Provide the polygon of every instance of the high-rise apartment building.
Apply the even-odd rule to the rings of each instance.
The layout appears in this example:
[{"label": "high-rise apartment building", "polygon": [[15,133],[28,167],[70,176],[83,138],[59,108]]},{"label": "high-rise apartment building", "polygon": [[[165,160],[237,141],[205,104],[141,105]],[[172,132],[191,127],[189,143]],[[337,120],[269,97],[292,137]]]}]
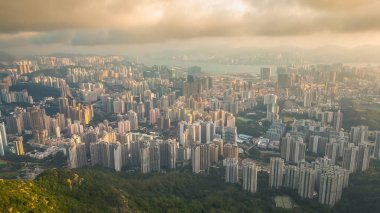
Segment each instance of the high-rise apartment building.
[{"label": "high-rise apartment building", "polygon": [[8,144],[6,131],[5,126],[5,124],[4,123],[0,123],[0,156],[4,156],[6,148]]},{"label": "high-rise apartment building", "polygon": [[200,146],[198,145],[191,147],[191,152],[192,168],[192,172],[195,173],[200,173],[201,169],[200,167],[201,167],[200,150]]},{"label": "high-rise apartment building", "polygon": [[133,130],[137,130],[138,128],[138,118],[137,113],[131,110],[129,111],[128,112],[128,119],[130,122],[130,129]]},{"label": "high-rise apartment building", "polygon": [[200,147],[200,167],[201,171],[208,172],[209,169],[211,165],[211,156],[210,149],[209,145],[205,144],[201,144]]},{"label": "high-rise apartment building", "polygon": [[271,73],[271,69],[266,67],[264,67],[260,69],[260,79],[263,80],[269,80],[270,78]]},{"label": "high-rise apartment building", "polygon": [[64,97],[59,97],[58,100],[59,108],[59,112],[62,114],[66,114],[67,112],[67,108],[69,104],[68,101],[68,99]]},{"label": "high-rise apartment building", "polygon": [[70,143],[67,149],[68,157],[68,167],[71,168],[79,168],[83,167],[87,165],[86,146],[86,144],[81,142],[81,140],[79,136],[77,135],[73,135],[70,140]]},{"label": "high-rise apartment building", "polygon": [[269,187],[271,188],[275,188],[277,189],[281,187],[283,182],[284,168],[284,160],[278,157],[272,157],[270,160],[270,166],[269,183]]},{"label": "high-rise apartment building", "polygon": [[292,74],[293,73],[289,73],[285,71],[286,72],[279,72],[278,70],[278,87],[282,89],[287,88],[289,88],[293,86],[293,78],[294,78]]},{"label": "high-rise apartment building", "polygon": [[141,172],[144,173],[148,173],[154,171],[160,171],[160,155],[159,146],[157,142],[153,141],[151,142],[144,142],[141,148],[140,147],[140,152]]},{"label": "high-rise apartment building", "polygon": [[344,149],[343,154],[343,162],[342,166],[345,170],[346,169],[351,172],[351,173],[356,171],[356,165],[357,157],[359,149],[358,147],[348,147]]},{"label": "high-rise apartment building", "polygon": [[266,94],[264,97],[264,105],[272,105],[277,104],[277,101],[278,97],[276,95],[272,94]]},{"label": "high-rise apartment building", "polygon": [[360,144],[358,143],[363,143],[368,140],[368,126],[357,126],[355,127],[351,127],[350,136],[350,141],[356,145]]},{"label": "high-rise apartment building", "polygon": [[234,158],[226,158],[225,161],[225,182],[228,183],[238,183],[238,160]]},{"label": "high-rise apartment building", "polygon": [[257,168],[254,162],[248,159],[244,159],[242,162],[242,168],[243,172],[242,185],[243,190],[248,191],[254,193],[257,191]]},{"label": "high-rise apartment building", "polygon": [[343,118],[343,114],[339,109],[338,111],[334,113],[333,124],[334,130],[338,132],[341,131],[342,127]]},{"label": "high-rise apartment building", "polygon": [[285,166],[285,174],[284,176],[283,187],[292,189],[296,189],[298,188],[299,180],[299,168],[296,166],[292,165],[289,165]]},{"label": "high-rise apartment building", "polygon": [[313,168],[301,167],[299,171],[299,175],[298,194],[301,198],[305,199],[306,198],[313,198],[314,190],[315,188],[316,172]]},{"label": "high-rise apartment building", "polygon": [[223,154],[224,158],[233,158],[238,159],[239,155],[238,148],[237,144],[225,143],[227,144],[224,144],[223,150]]},{"label": "high-rise apartment building", "polygon": [[338,157],[339,145],[338,143],[327,143],[326,146],[325,152],[325,156],[327,156],[330,160],[331,158],[331,164],[334,165],[336,164],[336,161]]},{"label": "high-rise apartment building", "polygon": [[357,153],[356,162],[356,170],[359,171],[364,171],[368,169],[369,168],[370,158],[370,151],[366,144],[359,144],[359,148]]},{"label": "high-rise apartment building", "polygon": [[298,163],[304,160],[305,158],[306,146],[303,142],[302,138],[296,138],[292,137],[289,135],[286,136],[281,139],[280,148],[281,157],[287,162]]},{"label": "high-rise apartment building", "polygon": [[159,143],[160,153],[160,167],[168,170],[174,169],[176,168],[177,152],[177,144],[176,140],[165,140],[167,141],[162,141]]},{"label": "high-rise apartment building", "polygon": [[312,92],[310,91],[306,91],[304,94],[304,99],[303,106],[306,108],[310,108],[312,104],[313,98]]},{"label": "high-rise apartment building", "polygon": [[202,122],[200,123],[201,127],[201,143],[205,144],[213,140],[215,132],[215,127],[213,122]]},{"label": "high-rise apartment building", "polygon": [[376,131],[375,134],[375,141],[374,156],[376,158],[380,158],[380,131]]},{"label": "high-rise apartment building", "polygon": [[209,143],[211,144],[207,144],[209,148],[210,156],[210,161],[211,165],[217,165],[219,161],[219,148],[220,148],[218,144],[214,143]]},{"label": "high-rise apartment building", "polygon": [[24,155],[25,154],[23,144],[23,138],[24,137],[21,136],[17,137],[14,143],[15,147],[16,154],[20,156],[20,155]]},{"label": "high-rise apartment building", "polygon": [[333,206],[341,199],[343,188],[347,187],[348,185],[349,172],[348,171],[336,166],[333,167],[323,168],[320,175],[319,182],[319,186],[318,199],[320,203],[326,205]]},{"label": "high-rise apartment building", "polygon": [[149,112],[149,123],[152,125],[157,123],[158,119],[160,116],[160,110],[157,108],[153,108],[155,109],[150,109]]}]

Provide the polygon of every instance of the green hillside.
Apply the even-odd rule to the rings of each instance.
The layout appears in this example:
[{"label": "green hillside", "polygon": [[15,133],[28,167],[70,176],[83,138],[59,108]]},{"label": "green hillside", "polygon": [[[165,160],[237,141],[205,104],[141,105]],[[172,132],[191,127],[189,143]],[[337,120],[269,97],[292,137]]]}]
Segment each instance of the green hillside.
[{"label": "green hillside", "polygon": [[[259,172],[258,177],[259,192],[252,194],[242,191],[240,185],[224,183],[222,169],[215,169],[208,175],[193,175],[190,171],[172,172],[164,174],[152,174],[148,175],[119,173],[100,168],[88,168],[77,170],[54,169],[46,171],[34,181],[0,180],[0,209],[4,212],[380,212],[380,193],[379,188],[380,182],[380,166],[375,167],[366,172],[353,175],[350,188],[345,191],[342,199],[333,209],[323,206],[312,200],[301,200],[294,196],[297,207],[289,210],[276,208],[273,200],[274,196],[288,193],[279,191],[275,192],[267,188],[268,174]],[[360,203],[365,204],[367,209],[363,209]]]}]

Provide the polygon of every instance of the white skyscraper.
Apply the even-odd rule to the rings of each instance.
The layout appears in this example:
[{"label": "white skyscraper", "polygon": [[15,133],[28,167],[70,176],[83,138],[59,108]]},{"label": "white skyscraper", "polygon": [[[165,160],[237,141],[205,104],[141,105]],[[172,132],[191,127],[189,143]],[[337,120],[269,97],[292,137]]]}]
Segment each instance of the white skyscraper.
[{"label": "white skyscraper", "polygon": [[270,166],[269,183],[269,187],[271,188],[275,188],[277,189],[281,187],[283,182],[284,166],[284,160],[278,157],[272,157],[270,160]]},{"label": "white skyscraper", "polygon": [[229,158],[225,159],[225,182],[228,183],[237,183],[238,181],[238,160],[234,158]]},{"label": "white skyscraper", "polygon": [[118,124],[118,133],[125,133],[130,132],[131,128],[131,125],[129,120],[121,120],[123,121],[119,121]]},{"label": "white skyscraper", "polygon": [[350,133],[350,138],[351,142],[355,144],[356,145],[360,144],[358,143],[363,143],[368,140],[368,126],[355,126],[357,127],[352,127]]},{"label": "white skyscraper", "polygon": [[200,147],[200,169],[203,171],[208,172],[209,169],[211,165],[211,158],[210,147],[206,144],[201,144]]},{"label": "white skyscraper", "polygon": [[137,130],[138,128],[138,118],[137,113],[131,110],[129,110],[128,113],[128,119],[130,122],[130,129],[133,130]]},{"label": "white skyscraper", "polygon": [[168,170],[173,169],[175,169],[176,165],[177,155],[177,141],[175,140],[168,140],[164,141],[161,141],[159,145],[160,147],[160,162],[161,168],[168,169]]},{"label": "white skyscraper", "polygon": [[116,144],[113,144],[114,158],[114,167],[115,171],[121,171],[122,167],[123,167],[122,156],[122,144],[120,142],[116,142]]},{"label": "white skyscraper", "polygon": [[281,138],[280,146],[280,150],[281,158],[282,158],[287,162],[291,161],[290,160],[291,146],[292,141],[292,137],[288,136]]},{"label": "white skyscraper", "polygon": [[243,185],[242,183],[243,190],[245,190],[253,193],[257,191],[257,168],[254,162],[248,159],[244,159],[242,163],[243,175]]},{"label": "white skyscraper", "polygon": [[288,135],[288,136],[282,138],[280,146],[281,156],[286,162],[290,162],[297,163],[305,159],[306,144],[304,144],[302,138],[298,138],[296,139]]},{"label": "white skyscraper", "polygon": [[349,172],[337,166],[331,166],[329,167],[321,168],[320,172],[320,176],[318,186],[319,184],[319,189],[318,198],[319,202],[325,205],[334,206],[336,202],[337,202],[341,199],[343,188],[348,187]]},{"label": "white skyscraper", "polygon": [[1,137],[0,138],[0,157],[4,156],[5,153],[4,146],[5,148],[4,143]]},{"label": "white skyscraper", "polygon": [[334,113],[333,124],[335,131],[339,131],[338,132],[340,131],[342,127],[343,118],[343,114],[339,109],[338,111]]},{"label": "white skyscraper", "polygon": [[374,157],[376,158],[380,158],[380,131],[376,131],[375,142]]},{"label": "white skyscraper", "polygon": [[85,143],[81,143],[81,140],[79,136],[75,135],[73,135],[70,141],[70,143],[67,149],[68,151],[68,164],[69,168],[79,168],[87,165],[86,146],[86,144]]},{"label": "white skyscraper", "polygon": [[368,169],[370,160],[370,151],[366,144],[359,144],[359,148],[357,153],[356,162],[356,170],[359,171],[364,171]]},{"label": "white skyscraper", "polygon": [[200,160],[201,162],[200,157],[200,146],[198,145],[193,147],[192,146],[191,152],[192,168],[192,172],[195,173],[199,173],[200,171],[200,163],[201,165]]},{"label": "white skyscraper", "polygon": [[316,176],[316,171],[312,168],[307,168],[303,167],[305,168],[300,168],[299,176],[298,195],[302,198],[312,198],[314,193],[315,184]]},{"label": "white skyscraper", "polygon": [[150,141],[152,142],[145,142],[141,145],[140,150],[140,162],[141,172],[144,173],[155,172],[159,172],[160,170],[160,156],[159,143],[155,141]]},{"label": "white skyscraper", "polygon": [[5,152],[5,150],[8,144],[7,139],[6,131],[5,129],[5,125],[4,123],[0,123],[0,156],[4,156]]},{"label": "white skyscraper", "polygon": [[0,123],[0,133],[1,137],[3,140],[4,147],[5,146],[9,145],[8,144],[6,132],[5,123],[1,122],[3,123]]},{"label": "white skyscraper", "polygon": [[150,158],[149,143],[142,143],[140,149],[140,158],[141,166],[140,164],[141,173],[149,173],[151,171]]},{"label": "white skyscraper", "polygon": [[333,206],[337,201],[337,191],[339,179],[339,176],[334,174],[335,173],[327,173],[321,175],[319,194],[319,202],[323,204]]},{"label": "white skyscraper", "polygon": [[178,122],[178,130],[179,134],[178,132],[179,138],[179,144],[183,146],[186,146],[187,136],[185,129],[185,126],[188,124],[184,121],[180,121],[182,122]]},{"label": "white skyscraper", "polygon": [[296,189],[298,188],[299,180],[299,168],[296,166],[292,165],[289,165],[285,166],[285,175],[283,185],[284,187],[292,189]]},{"label": "white skyscraper", "polygon": [[339,144],[337,143],[328,143],[327,145],[326,143],[325,156],[327,156],[330,160],[331,158],[331,164],[334,165],[335,165],[338,153]]},{"label": "white skyscraper", "polygon": [[306,91],[304,95],[304,107],[306,108],[310,108],[312,104],[312,93],[310,91]]},{"label": "white skyscraper", "polygon": [[306,145],[303,142],[302,138],[298,138],[298,139],[292,141],[291,146],[291,150],[290,161],[294,163],[299,163],[299,162],[304,160],[305,158]]},{"label": "white skyscraper", "polygon": [[215,128],[213,123],[211,122],[202,122],[200,123],[201,127],[201,143],[207,143],[213,140],[215,132]]},{"label": "white skyscraper", "polygon": [[268,94],[264,96],[264,105],[272,105],[277,103],[277,96],[273,94]]},{"label": "white skyscraper", "polygon": [[342,167],[345,169],[349,170],[351,173],[356,171],[356,161],[359,149],[358,147],[348,147],[344,149],[343,156],[343,162]]}]

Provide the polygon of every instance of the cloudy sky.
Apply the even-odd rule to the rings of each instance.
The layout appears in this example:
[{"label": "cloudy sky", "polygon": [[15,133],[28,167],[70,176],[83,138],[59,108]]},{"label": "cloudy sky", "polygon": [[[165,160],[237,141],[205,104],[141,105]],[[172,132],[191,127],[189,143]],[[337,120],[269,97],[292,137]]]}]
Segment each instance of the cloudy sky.
[{"label": "cloudy sky", "polygon": [[0,0],[0,50],[13,52],[30,51],[47,51],[56,52],[74,50],[82,51],[100,49],[108,50],[112,49],[119,50],[129,47],[133,49],[182,45],[199,45],[212,43],[224,45],[230,44],[260,46],[292,45],[302,47],[316,47],[326,45],[337,45],[351,47],[362,45],[380,45],[380,1],[375,0],[201,0]]}]

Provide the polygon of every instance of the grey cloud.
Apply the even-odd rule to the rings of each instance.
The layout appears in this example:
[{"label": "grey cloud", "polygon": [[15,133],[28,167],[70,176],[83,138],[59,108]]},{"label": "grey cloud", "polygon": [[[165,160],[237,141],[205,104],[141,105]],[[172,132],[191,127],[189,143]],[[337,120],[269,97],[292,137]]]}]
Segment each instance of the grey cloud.
[{"label": "grey cloud", "polygon": [[106,27],[112,24],[115,20],[116,16],[123,13],[127,14],[148,1],[149,0],[141,0],[137,1],[131,0],[47,0],[29,0],[25,1],[21,0],[0,0],[0,32],[4,32],[37,31],[59,30],[66,29],[91,28]]},{"label": "grey cloud", "polygon": [[54,44],[57,43],[67,44],[71,43],[73,32],[67,31],[51,31],[53,32],[43,33],[39,34],[35,36],[29,38],[30,43],[38,45]]},{"label": "grey cloud", "polygon": [[[246,5],[245,11],[240,13],[228,10],[229,4],[226,0],[226,8],[215,7],[207,10],[203,8],[205,2],[200,0],[192,1],[181,1],[169,0],[163,1],[141,0],[137,1],[133,0],[51,0],[47,1],[43,0],[26,1],[16,0],[1,0],[0,5],[0,33],[14,36],[10,38],[0,39],[0,46],[22,45],[26,44],[43,45],[56,43],[80,46],[123,44],[157,42],[175,39],[204,38],[206,37],[261,36],[273,37],[307,35],[323,32],[338,33],[356,33],[380,30],[380,3],[374,0],[242,0]],[[15,32],[36,32],[32,35],[18,36]]]}]

